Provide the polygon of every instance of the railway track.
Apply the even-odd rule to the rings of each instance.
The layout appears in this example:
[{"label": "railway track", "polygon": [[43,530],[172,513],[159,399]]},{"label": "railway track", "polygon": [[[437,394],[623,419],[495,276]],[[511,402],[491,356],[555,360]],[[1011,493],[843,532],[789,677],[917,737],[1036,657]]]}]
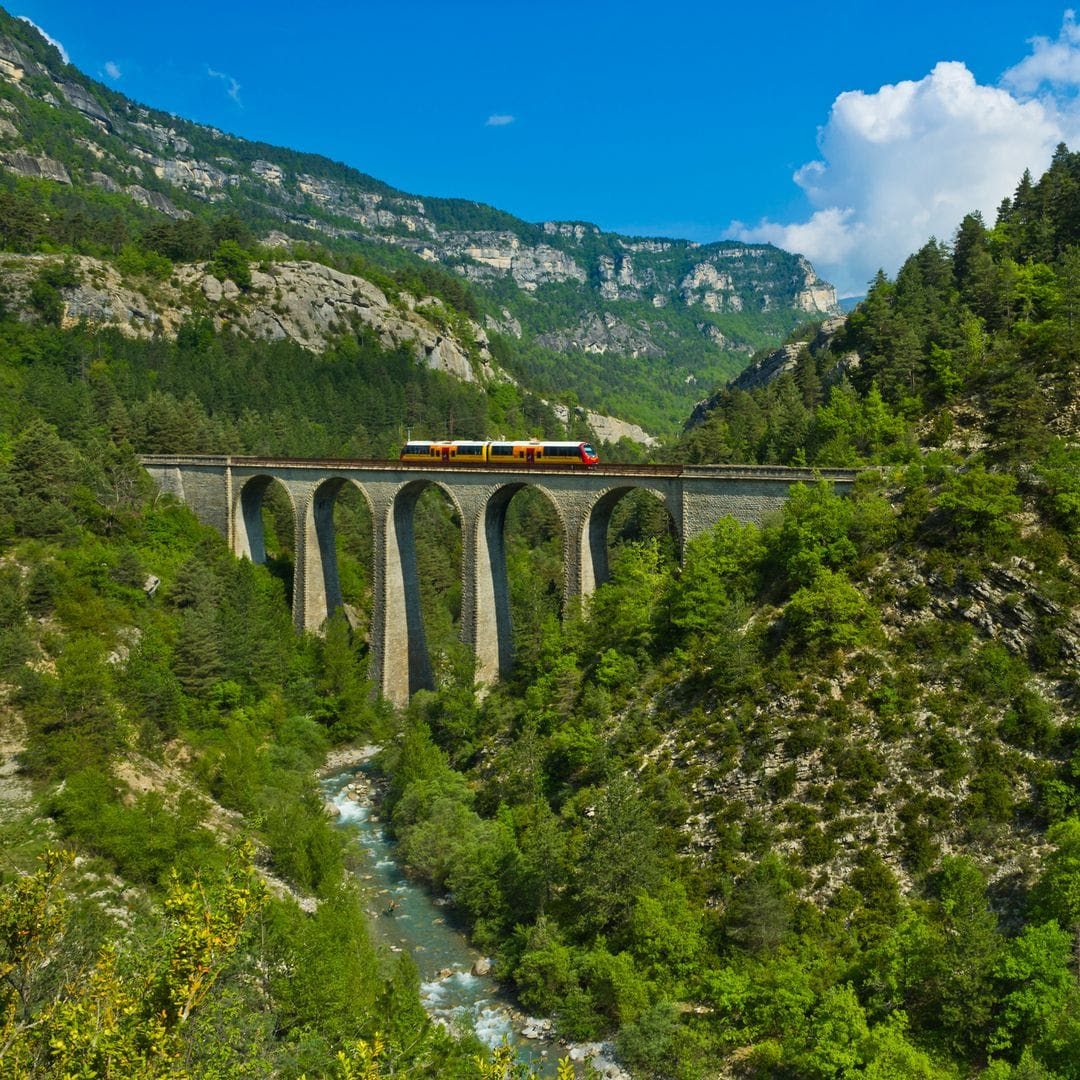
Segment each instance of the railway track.
[{"label": "railway track", "polygon": [[844,469],[817,470],[765,465],[689,465],[671,464],[653,465],[605,463],[594,465],[492,463],[464,466],[407,462],[383,459],[283,458],[237,455],[143,455],[140,460],[147,465],[207,465],[246,468],[300,468],[437,473],[542,474],[546,475],[571,473],[598,475],[652,477],[707,476],[736,479],[782,479],[787,481],[825,479],[849,480],[860,470]]}]

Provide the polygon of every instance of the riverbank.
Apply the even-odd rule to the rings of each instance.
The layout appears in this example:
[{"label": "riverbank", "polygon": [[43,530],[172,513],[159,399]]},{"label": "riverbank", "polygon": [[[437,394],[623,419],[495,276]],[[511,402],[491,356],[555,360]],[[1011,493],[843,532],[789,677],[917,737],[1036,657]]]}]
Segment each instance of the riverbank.
[{"label": "riverbank", "polygon": [[572,1044],[559,1041],[550,1020],[530,1017],[521,1012],[490,975],[490,962],[470,946],[465,936],[446,921],[448,898],[432,897],[424,887],[409,878],[397,863],[395,848],[375,813],[376,792],[364,768],[380,749],[369,746],[336,751],[320,771],[327,807],[341,828],[348,828],[357,837],[357,876],[372,897],[368,909],[373,939],[393,953],[409,951],[420,970],[422,999],[429,1016],[455,1030],[467,1025],[487,1046],[496,1047],[506,1038],[514,1045],[521,1060],[545,1076],[555,1076],[558,1058],[567,1057],[583,1066],[588,1062],[604,1080],[630,1080],[630,1076],[610,1059],[611,1047],[600,1043]]},{"label": "riverbank", "polygon": [[358,768],[372,760],[382,748],[377,745],[370,744],[358,747],[346,747],[336,748],[329,751],[323,764],[317,771],[317,776],[321,780]]}]

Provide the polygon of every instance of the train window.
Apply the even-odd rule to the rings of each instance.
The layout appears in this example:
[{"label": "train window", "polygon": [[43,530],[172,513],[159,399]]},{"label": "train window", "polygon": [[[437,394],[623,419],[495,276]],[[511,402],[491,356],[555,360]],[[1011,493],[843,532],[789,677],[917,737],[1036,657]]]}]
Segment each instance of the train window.
[{"label": "train window", "polygon": [[596,452],[592,446],[588,444],[585,444],[582,449],[586,455],[591,456],[596,456]]},{"label": "train window", "polygon": [[490,451],[491,455],[512,456],[513,452],[513,447],[509,444],[492,444]]}]

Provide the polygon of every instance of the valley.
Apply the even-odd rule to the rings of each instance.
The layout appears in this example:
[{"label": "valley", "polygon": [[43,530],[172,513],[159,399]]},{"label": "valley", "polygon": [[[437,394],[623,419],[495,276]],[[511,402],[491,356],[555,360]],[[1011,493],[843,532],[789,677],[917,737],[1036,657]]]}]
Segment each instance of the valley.
[{"label": "valley", "polygon": [[[1061,145],[1043,176],[1022,175],[992,222],[969,212],[948,241],[928,240],[845,316],[806,260],[763,244],[632,238],[576,222],[527,223],[477,202],[409,196],[341,164],[233,136],[140,106],[71,67],[30,25],[0,13],[0,897],[0,1078],[507,1080],[533,1070],[486,1028],[440,1023],[443,983],[480,956],[515,1010],[554,1024],[545,1068],[563,1080],[590,1075],[564,1044],[603,1044],[622,1073],[644,1080],[1073,1080],[1080,1064],[1080,682],[1080,155]],[[600,465],[550,481],[525,472],[441,474],[396,460],[407,438],[597,439]],[[332,818],[322,777],[369,746],[383,747],[337,812],[381,826],[374,868]],[[431,974],[419,941],[392,932],[389,887],[465,933]],[[390,852],[403,879],[375,880]],[[392,643],[376,629],[393,601]]]}]

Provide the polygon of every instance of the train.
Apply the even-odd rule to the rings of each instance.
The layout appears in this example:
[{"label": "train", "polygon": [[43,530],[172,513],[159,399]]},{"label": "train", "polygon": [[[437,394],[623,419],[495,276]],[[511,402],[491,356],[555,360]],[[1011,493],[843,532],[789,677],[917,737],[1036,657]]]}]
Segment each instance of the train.
[{"label": "train", "polygon": [[563,467],[599,465],[599,458],[594,448],[587,442],[524,440],[485,441],[449,440],[409,440],[400,452],[400,460],[404,462],[462,466],[488,464],[564,466]]}]

